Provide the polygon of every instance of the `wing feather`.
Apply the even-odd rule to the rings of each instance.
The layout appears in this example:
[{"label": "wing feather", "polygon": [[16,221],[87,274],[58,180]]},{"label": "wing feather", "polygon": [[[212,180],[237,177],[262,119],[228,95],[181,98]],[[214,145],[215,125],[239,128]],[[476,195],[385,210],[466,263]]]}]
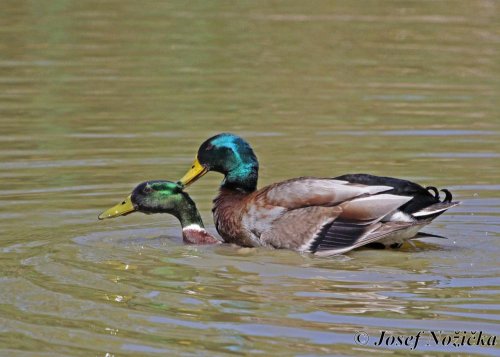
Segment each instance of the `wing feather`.
[{"label": "wing feather", "polygon": [[[322,238],[318,237],[319,241],[317,244],[315,241],[315,250],[310,250],[315,254],[319,256],[327,256],[344,253],[353,249],[375,242],[382,240],[387,237],[389,237],[401,231],[405,231],[411,229],[418,224],[407,222],[397,224],[391,223],[378,223],[367,225],[347,223],[340,219],[332,225],[327,233]],[[341,244],[335,241],[336,232],[339,228],[344,229],[344,234],[350,242],[347,244]]]},{"label": "wing feather", "polygon": [[339,207],[325,207],[315,206],[296,209],[286,212],[273,222],[266,231],[261,234],[260,239],[264,244],[277,248],[284,248],[293,249],[301,251],[307,251],[309,244],[324,225],[328,225],[336,219],[343,210]]},{"label": "wing feather", "polygon": [[411,198],[385,194],[356,198],[338,206],[332,207],[314,206],[289,210],[276,219],[260,237],[262,243],[278,248],[287,248],[327,255],[341,253],[372,242],[382,238],[401,227],[411,225],[411,223],[399,226],[394,226],[390,229],[385,228],[386,224],[378,222],[385,216],[409,200]]},{"label": "wing feather", "polygon": [[360,196],[376,194],[393,189],[389,186],[367,186],[356,184],[352,184],[334,179],[322,178],[312,178],[304,177],[281,182],[267,187],[260,192],[258,196],[262,198],[269,205],[285,207],[289,209],[312,206],[332,206],[352,199]]},{"label": "wing feather", "polygon": [[343,210],[341,217],[345,219],[350,219],[356,221],[369,221],[378,220],[395,210],[410,200],[411,200],[411,197],[393,195],[389,194],[380,194],[372,196],[357,198],[341,204],[340,206]]}]

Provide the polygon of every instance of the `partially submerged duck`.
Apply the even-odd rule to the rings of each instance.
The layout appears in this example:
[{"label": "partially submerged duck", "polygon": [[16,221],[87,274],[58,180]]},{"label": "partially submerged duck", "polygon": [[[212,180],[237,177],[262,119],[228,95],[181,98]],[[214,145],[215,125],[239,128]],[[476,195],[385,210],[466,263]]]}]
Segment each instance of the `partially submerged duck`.
[{"label": "partially submerged duck", "polygon": [[246,246],[264,246],[290,249],[322,255],[333,255],[375,242],[399,248],[404,241],[417,236],[419,230],[445,211],[460,202],[452,202],[452,194],[445,189],[445,198],[441,201],[437,190],[433,187],[428,189],[407,180],[363,174],[352,174],[331,178],[302,177],[276,183],[257,190],[258,171],[259,165],[256,155],[248,143],[239,136],[223,133],[208,139],[200,147],[192,167],[178,183],[184,187],[191,184],[209,171],[221,172],[224,176],[218,196],[214,199],[213,214],[217,230],[225,242]]},{"label": "partially submerged duck", "polygon": [[203,222],[194,202],[187,193],[185,193],[179,185],[170,181],[164,181],[158,180],[154,181],[149,181],[139,184],[126,199],[97,216],[100,220],[127,215],[134,212],[140,212],[148,214],[161,213],[167,213],[175,216],[180,222],[182,227],[183,241],[189,244],[209,244],[220,243],[220,241],[205,230]]}]

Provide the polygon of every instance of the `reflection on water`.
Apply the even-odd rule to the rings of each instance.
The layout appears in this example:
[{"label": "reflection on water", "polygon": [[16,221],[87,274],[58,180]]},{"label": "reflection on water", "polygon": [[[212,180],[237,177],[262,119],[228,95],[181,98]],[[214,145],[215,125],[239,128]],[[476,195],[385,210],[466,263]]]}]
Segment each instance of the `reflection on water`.
[{"label": "reflection on water", "polygon": [[[367,352],[410,353],[406,346],[377,347],[372,344],[383,330],[406,336],[422,330],[479,331],[500,336],[498,258],[499,250],[499,129],[498,4],[492,1],[418,2],[316,2],[312,8],[299,1],[265,3],[243,2],[99,2],[53,1],[49,3],[18,1],[2,5],[0,39],[0,182],[0,354],[53,355],[226,355],[259,353],[265,355],[359,355]],[[463,204],[446,213],[425,230],[449,239],[428,239],[397,251],[360,249],[347,255],[325,259],[289,252],[227,246],[195,247],[182,245],[179,222],[169,215],[134,215],[99,223],[96,215],[145,179],[177,179],[184,173],[202,139],[221,131],[234,131],[251,141],[261,161],[260,186],[297,175],[334,176],[353,171],[401,177],[450,189]],[[209,208],[221,176],[211,173],[190,190],[210,230],[214,230]],[[419,345],[419,351],[484,355],[498,355],[498,347]],[[355,334],[361,330],[371,337],[367,345],[356,344]]]}]

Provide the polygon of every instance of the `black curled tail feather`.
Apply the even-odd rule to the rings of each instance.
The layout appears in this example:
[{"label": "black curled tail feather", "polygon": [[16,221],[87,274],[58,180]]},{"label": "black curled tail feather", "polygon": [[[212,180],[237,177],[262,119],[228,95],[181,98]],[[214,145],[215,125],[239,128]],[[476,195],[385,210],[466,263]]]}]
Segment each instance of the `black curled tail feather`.
[{"label": "black curled tail feather", "polygon": [[445,193],[445,197],[442,202],[445,203],[451,203],[453,198],[453,196],[451,192],[447,189],[441,189],[440,191],[444,193]]},{"label": "black curled tail feather", "polygon": [[[460,204],[460,202],[453,202],[453,196],[451,192],[447,189],[442,189],[438,191],[435,187],[430,186],[425,189],[434,193],[436,202],[432,204],[423,207],[415,212],[412,212],[412,216],[418,220],[416,221],[429,221],[434,219],[443,213],[450,208]],[[443,192],[445,196],[441,201],[439,192]]]},{"label": "black curled tail feather", "polygon": [[428,191],[432,191],[432,194],[433,192],[435,198],[438,199],[439,199],[439,192],[437,188],[433,186],[428,186],[424,188]]},{"label": "black curled tail feather", "polygon": [[[444,188],[438,191],[438,190],[436,187],[432,186],[427,186],[425,189],[428,191],[433,193],[434,194],[434,198],[440,202],[445,203],[449,203],[453,200],[453,196],[451,192],[446,188]],[[440,198],[439,192],[443,192],[444,194],[445,195],[443,200],[442,201],[438,198]]]},{"label": "black curled tail feather", "polygon": [[[424,188],[426,189],[426,190],[433,193],[435,198],[440,202],[444,203],[448,203],[452,202],[453,196],[451,192],[447,189],[442,189],[438,191],[438,190],[436,187],[432,186],[428,186]],[[441,201],[439,192],[443,192],[445,194],[445,198]]]}]

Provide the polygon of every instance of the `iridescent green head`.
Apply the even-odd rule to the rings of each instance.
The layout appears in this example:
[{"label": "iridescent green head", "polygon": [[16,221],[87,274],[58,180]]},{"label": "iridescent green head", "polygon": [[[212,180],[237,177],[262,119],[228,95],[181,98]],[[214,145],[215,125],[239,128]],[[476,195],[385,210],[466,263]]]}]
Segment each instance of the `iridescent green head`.
[{"label": "iridescent green head", "polygon": [[215,171],[226,175],[221,186],[227,188],[243,190],[247,192],[255,191],[257,185],[259,164],[256,156],[249,144],[243,139],[236,135],[228,133],[223,133],[207,139],[199,148],[195,161],[189,171],[179,182],[183,186],[189,185],[209,171]]},{"label": "iridescent green head", "polygon": [[150,181],[144,182],[135,187],[131,194],[124,200],[111,208],[105,211],[98,216],[99,220],[127,215],[134,212],[141,212],[146,214],[161,213],[166,213],[174,215],[180,220],[182,225],[197,224],[204,227],[195,204],[186,192],[183,191],[181,186],[174,182],[161,180]]}]

